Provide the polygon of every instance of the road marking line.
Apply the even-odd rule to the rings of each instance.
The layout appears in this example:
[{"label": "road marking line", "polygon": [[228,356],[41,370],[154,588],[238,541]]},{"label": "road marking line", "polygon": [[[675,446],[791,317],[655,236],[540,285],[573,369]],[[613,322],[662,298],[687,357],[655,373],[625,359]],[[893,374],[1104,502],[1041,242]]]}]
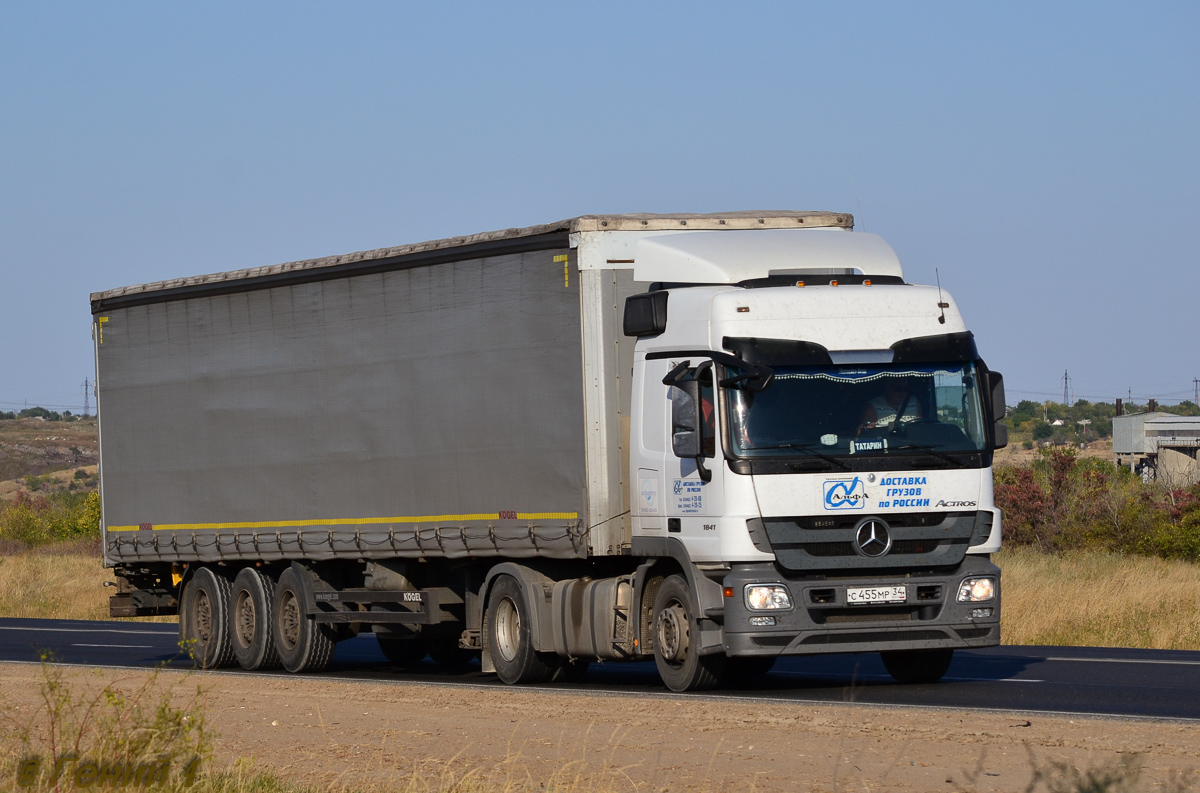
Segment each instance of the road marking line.
[{"label": "road marking line", "polygon": [[977,678],[955,677],[944,677],[940,679],[944,681],[965,682],[1002,682],[1025,683],[1044,683],[1046,680],[1038,679],[1004,678]]},{"label": "road marking line", "polygon": [[1041,660],[1048,661],[1071,662],[1089,662],[1112,663],[1143,664],[1179,665],[1192,666],[1200,666],[1200,661],[1161,660],[1151,659],[1127,659],[1105,658],[1081,658],[1059,657],[1047,657]]},{"label": "road marking line", "polygon": [[142,649],[153,648],[153,645],[131,645],[109,644],[74,643],[69,646],[76,647],[109,648],[116,648],[131,649],[135,648]]},{"label": "road marking line", "polygon": [[168,636],[174,634],[176,630],[166,631],[128,630],[101,629],[44,628],[8,626],[0,626],[0,630],[35,632],[60,632],[83,633],[104,633],[127,634],[149,635]]}]

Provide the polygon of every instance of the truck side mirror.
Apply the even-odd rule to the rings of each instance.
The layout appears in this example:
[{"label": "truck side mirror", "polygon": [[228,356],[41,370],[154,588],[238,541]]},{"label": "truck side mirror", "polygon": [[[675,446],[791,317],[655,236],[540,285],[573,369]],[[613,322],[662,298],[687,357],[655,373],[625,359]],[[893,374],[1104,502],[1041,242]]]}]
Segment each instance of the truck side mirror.
[{"label": "truck side mirror", "polygon": [[989,375],[989,382],[991,393],[991,403],[994,414],[993,419],[997,421],[1005,417],[1007,411],[1005,399],[1005,393],[1003,377],[999,372],[992,371],[988,373]]},{"label": "truck side mirror", "polygon": [[694,379],[687,379],[674,383],[669,390],[671,403],[672,451],[678,458],[695,458],[697,471],[702,481],[711,481],[712,474],[703,464],[703,423],[700,413],[700,382]]},{"label": "truck side mirror", "polygon": [[1007,413],[1003,376],[999,372],[991,371],[988,374],[988,382],[990,387],[991,405],[993,423],[994,448],[998,449],[1006,447],[1008,443],[1008,427],[1000,421]]},{"label": "truck side mirror", "polygon": [[675,455],[681,458],[691,458],[701,455],[701,435],[699,409],[699,383],[694,380],[684,380],[673,385],[670,389],[672,436],[672,448]]}]

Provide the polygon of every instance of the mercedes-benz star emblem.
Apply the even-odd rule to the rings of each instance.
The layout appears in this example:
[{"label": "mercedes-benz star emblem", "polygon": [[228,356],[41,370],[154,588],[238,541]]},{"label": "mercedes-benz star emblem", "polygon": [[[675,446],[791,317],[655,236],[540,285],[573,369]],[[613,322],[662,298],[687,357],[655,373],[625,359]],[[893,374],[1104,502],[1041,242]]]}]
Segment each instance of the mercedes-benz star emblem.
[{"label": "mercedes-benz star emblem", "polygon": [[867,519],[857,527],[855,537],[855,546],[858,553],[864,556],[874,558],[881,557],[889,551],[892,545],[892,539],[886,523],[878,519]]}]

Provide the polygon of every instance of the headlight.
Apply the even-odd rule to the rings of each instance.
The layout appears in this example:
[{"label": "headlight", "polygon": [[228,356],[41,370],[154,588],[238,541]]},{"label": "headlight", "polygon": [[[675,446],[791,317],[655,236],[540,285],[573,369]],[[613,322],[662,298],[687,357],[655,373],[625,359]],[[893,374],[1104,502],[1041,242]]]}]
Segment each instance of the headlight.
[{"label": "headlight", "polygon": [[958,592],[957,601],[961,603],[991,601],[995,596],[996,585],[994,578],[988,577],[981,578],[970,578],[963,580]]},{"label": "headlight", "polygon": [[745,590],[745,599],[747,607],[752,610],[787,609],[791,607],[790,597],[787,588],[781,585],[746,585]]}]

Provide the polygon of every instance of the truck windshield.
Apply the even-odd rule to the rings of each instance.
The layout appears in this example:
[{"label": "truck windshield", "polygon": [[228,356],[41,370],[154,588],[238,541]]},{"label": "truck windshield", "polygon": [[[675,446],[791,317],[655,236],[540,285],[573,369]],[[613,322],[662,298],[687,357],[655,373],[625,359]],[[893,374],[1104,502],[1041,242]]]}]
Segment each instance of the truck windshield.
[{"label": "truck windshield", "polygon": [[881,455],[926,452],[980,452],[987,445],[975,363],[955,363],[940,365],[871,365],[776,367],[774,381],[760,393],[732,388],[726,392],[733,452],[738,457]]}]

